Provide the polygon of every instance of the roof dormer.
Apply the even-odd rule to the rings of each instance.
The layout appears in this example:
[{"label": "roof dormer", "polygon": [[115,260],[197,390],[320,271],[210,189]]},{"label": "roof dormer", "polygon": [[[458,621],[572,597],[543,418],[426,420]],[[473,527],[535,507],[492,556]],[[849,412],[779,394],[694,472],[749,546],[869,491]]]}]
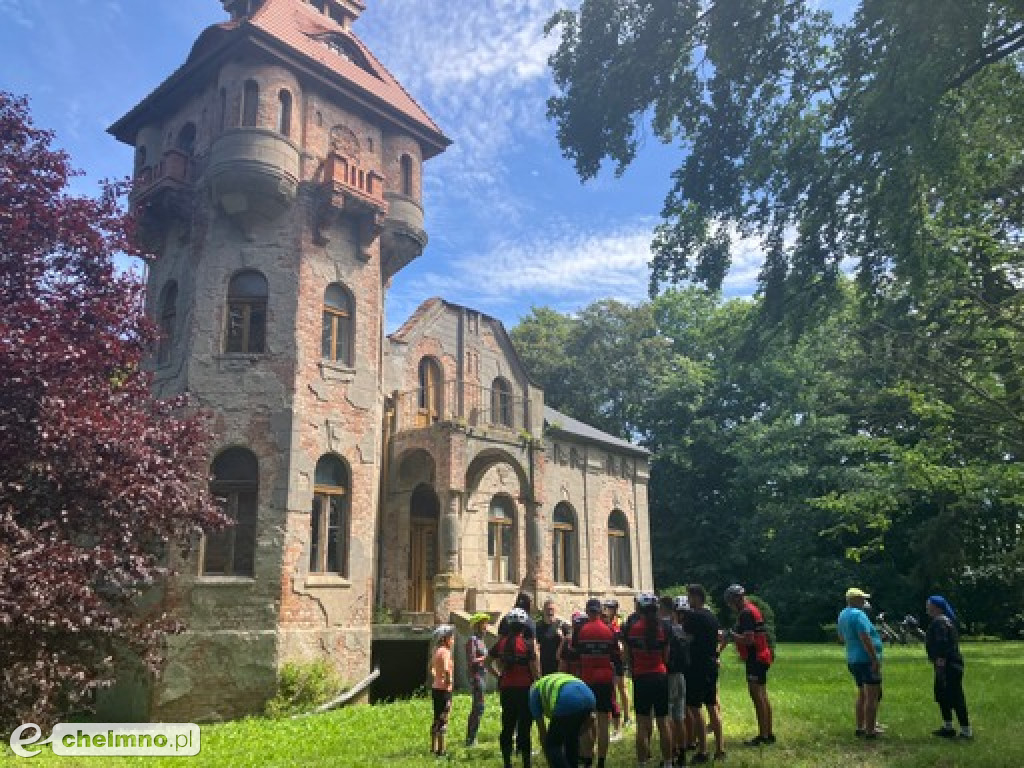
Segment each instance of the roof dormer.
[{"label": "roof dormer", "polygon": [[304,0],[309,4],[347,30],[365,9],[365,4],[360,0]]}]

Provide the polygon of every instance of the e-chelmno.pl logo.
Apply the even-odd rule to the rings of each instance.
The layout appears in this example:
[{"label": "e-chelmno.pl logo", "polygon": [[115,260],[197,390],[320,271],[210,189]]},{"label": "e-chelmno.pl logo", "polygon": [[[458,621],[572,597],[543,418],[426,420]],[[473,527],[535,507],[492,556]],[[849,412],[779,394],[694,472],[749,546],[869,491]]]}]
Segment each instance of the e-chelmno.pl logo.
[{"label": "e-chelmno.pl logo", "polygon": [[34,723],[26,723],[15,729],[10,738],[10,747],[18,757],[30,758],[39,754],[41,745],[50,743],[55,754],[70,756],[194,756],[200,752],[200,730],[198,725],[190,723],[57,723],[48,739],[42,740],[42,729]]}]

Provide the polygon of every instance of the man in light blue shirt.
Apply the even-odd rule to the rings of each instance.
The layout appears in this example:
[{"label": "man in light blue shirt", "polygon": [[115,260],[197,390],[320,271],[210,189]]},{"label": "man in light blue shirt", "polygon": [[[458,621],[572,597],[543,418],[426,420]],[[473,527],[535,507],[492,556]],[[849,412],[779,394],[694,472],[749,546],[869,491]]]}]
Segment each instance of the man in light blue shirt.
[{"label": "man in light blue shirt", "polygon": [[861,589],[853,587],[846,591],[847,606],[838,616],[838,631],[840,640],[845,643],[848,667],[858,687],[858,695],[856,703],[856,736],[868,739],[878,739],[877,716],[878,706],[881,695],[881,664],[883,648],[881,637],[864,610],[865,604],[870,595]]}]

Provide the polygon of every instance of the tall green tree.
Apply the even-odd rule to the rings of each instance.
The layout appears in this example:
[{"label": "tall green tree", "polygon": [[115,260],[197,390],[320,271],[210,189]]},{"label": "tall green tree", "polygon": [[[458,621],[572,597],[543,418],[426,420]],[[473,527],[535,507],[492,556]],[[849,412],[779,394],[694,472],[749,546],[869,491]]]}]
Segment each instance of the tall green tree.
[{"label": "tall green tree", "polygon": [[819,503],[835,518],[833,531],[857,531],[847,550],[850,557],[887,556],[886,545],[900,547],[890,566],[907,575],[906,555],[925,565],[906,585],[963,583],[986,572],[1012,593],[1020,592],[1022,551],[1021,518],[1019,463],[1024,442],[1022,387],[1024,320],[1021,184],[1024,174],[1024,8],[1018,0],[861,1],[839,22],[813,2],[788,0],[741,0],[664,3],[653,0],[583,0],[578,9],[559,12],[550,21],[562,38],[550,61],[558,91],[548,103],[561,146],[583,180],[597,175],[606,159],[620,172],[634,159],[647,120],[657,137],[680,147],[680,159],[653,244],[652,291],[686,279],[717,288],[727,272],[736,235],[759,237],[765,257],[759,284],[761,322],[783,322],[798,334],[817,329],[839,305],[843,271],[856,273],[860,312],[847,339],[859,349],[856,375],[867,379],[855,399],[852,430],[835,459],[859,467],[859,484],[829,488]]}]

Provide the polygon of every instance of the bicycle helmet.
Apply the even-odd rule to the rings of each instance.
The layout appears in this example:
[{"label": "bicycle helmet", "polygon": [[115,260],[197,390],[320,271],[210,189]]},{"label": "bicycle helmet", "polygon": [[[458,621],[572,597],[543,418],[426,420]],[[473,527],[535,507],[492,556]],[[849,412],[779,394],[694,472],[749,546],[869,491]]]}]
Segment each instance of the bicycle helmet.
[{"label": "bicycle helmet", "polygon": [[673,607],[676,612],[688,611],[690,608],[688,597],[684,595],[681,595],[674,598],[673,603]]},{"label": "bicycle helmet", "polygon": [[521,625],[525,625],[528,621],[528,615],[522,608],[512,608],[505,616],[507,622],[510,626]]},{"label": "bicycle helmet", "polygon": [[585,609],[586,613],[600,613],[602,609],[602,605],[601,601],[597,598],[592,598],[586,601]]},{"label": "bicycle helmet", "polygon": [[658,598],[654,593],[646,592],[637,594],[636,599],[636,604],[639,609],[651,608],[652,607],[656,608],[658,604]]},{"label": "bicycle helmet", "polygon": [[724,595],[725,602],[729,602],[738,598],[742,598],[745,594],[744,588],[738,584],[733,584],[726,589]]},{"label": "bicycle helmet", "polygon": [[617,612],[619,605],[618,601],[610,598],[606,599],[602,602],[602,607],[612,610],[613,612]]},{"label": "bicycle helmet", "polygon": [[442,624],[435,628],[433,632],[433,636],[435,640],[440,641],[455,633],[455,627],[450,624]]},{"label": "bicycle helmet", "polygon": [[472,615],[470,619],[470,626],[475,627],[483,621],[490,622],[491,618],[489,614],[484,612],[479,612]]}]

